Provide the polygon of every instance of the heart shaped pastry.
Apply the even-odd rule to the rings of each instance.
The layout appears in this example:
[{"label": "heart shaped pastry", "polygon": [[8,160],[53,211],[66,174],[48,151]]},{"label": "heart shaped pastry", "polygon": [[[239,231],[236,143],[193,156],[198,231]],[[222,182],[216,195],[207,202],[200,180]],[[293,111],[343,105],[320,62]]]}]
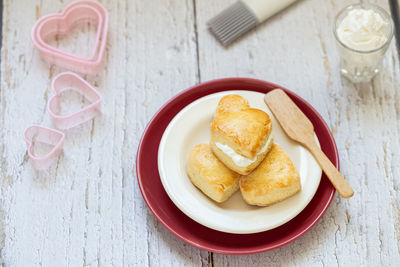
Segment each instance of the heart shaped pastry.
[{"label": "heart shaped pastry", "polygon": [[240,189],[244,200],[249,204],[261,206],[268,206],[281,201],[292,196],[301,190],[300,178],[292,162],[289,157],[282,148],[275,144],[274,144],[264,160],[262,162],[255,170],[248,175],[240,178]]},{"label": "heart shaped pastry", "polygon": [[[27,145],[27,149],[28,155],[34,168],[39,170],[43,170],[48,168],[54,161],[59,155],[62,151],[65,135],[61,132],[54,129],[36,125],[34,125],[27,128],[24,132],[24,138]],[[34,146],[35,142],[39,142],[47,144],[53,146],[50,152],[45,155],[41,157],[35,156],[34,151]]]},{"label": "heart shaped pastry", "polygon": [[223,202],[239,189],[239,174],[229,169],[213,154],[209,145],[207,144],[199,144],[192,149],[190,153],[187,168],[187,172],[190,179],[194,185],[210,198],[217,202]]},{"label": "heart shaped pastry", "polygon": [[251,108],[246,99],[238,95],[226,95],[219,101],[214,119],[211,124],[210,128],[211,132],[211,140],[210,144],[213,152],[227,167],[236,172],[243,175],[247,175],[259,165],[268,153],[273,144],[272,131],[272,125],[270,117],[263,111]]},{"label": "heart shaped pastry", "polygon": [[[37,21],[32,31],[32,39],[35,45],[39,50],[42,58],[50,63],[72,70],[87,74],[94,75],[101,69],[101,61],[104,53],[107,36],[108,26],[108,14],[104,7],[97,1],[85,0],[74,2],[67,6],[61,14],[51,14],[43,17]],[[74,28],[78,24],[87,22],[97,24],[96,40],[90,57],[86,58],[63,51],[47,44],[46,40],[58,34],[66,34]]]},{"label": "heart shaped pastry", "polygon": [[[48,102],[48,111],[51,116],[56,127],[60,129],[65,129],[73,127],[90,120],[101,113],[101,106],[102,98],[95,88],[92,87],[89,83],[73,72],[65,72],[57,75],[52,82],[52,88],[55,94]],[[60,94],[68,90],[72,90],[82,95],[92,103],[79,110],[69,115],[59,115],[61,103],[60,102]]]}]

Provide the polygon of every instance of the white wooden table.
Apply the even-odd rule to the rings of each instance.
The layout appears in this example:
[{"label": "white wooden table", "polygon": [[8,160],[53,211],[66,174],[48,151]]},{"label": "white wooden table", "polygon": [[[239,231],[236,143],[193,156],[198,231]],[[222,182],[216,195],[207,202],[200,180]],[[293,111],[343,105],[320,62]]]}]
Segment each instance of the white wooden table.
[{"label": "white wooden table", "polygon": [[[382,73],[371,83],[355,86],[339,76],[338,67],[339,62],[331,27],[334,15],[348,3],[344,0],[303,0],[276,16],[227,49],[222,48],[207,30],[205,22],[235,0],[102,0],[110,15],[108,44],[105,58],[106,66],[100,75],[92,82],[104,96],[103,114],[93,121],[67,131],[64,156],[46,173],[35,172],[29,163],[22,135],[24,129],[31,124],[53,126],[45,106],[51,94],[50,81],[61,69],[42,62],[30,39],[31,28],[38,17],[61,10],[69,0],[4,0],[3,5],[3,29],[1,63],[0,130],[0,257],[5,266],[282,266],[400,266],[400,64],[394,41],[386,55]],[[282,248],[262,254],[245,256],[228,256],[209,253],[187,245],[168,232],[151,214],[143,200],[136,181],[135,161],[138,142],[147,122],[164,102],[182,90],[197,83],[217,78],[238,76],[264,79],[289,88],[307,100],[319,111],[335,135],[341,161],[341,170],[355,189],[354,198],[345,201],[336,195],[328,211],[312,230],[296,241]],[[88,53],[94,28],[85,26],[56,46],[65,46],[75,52]],[[375,0],[379,4],[388,9],[387,0]]]}]

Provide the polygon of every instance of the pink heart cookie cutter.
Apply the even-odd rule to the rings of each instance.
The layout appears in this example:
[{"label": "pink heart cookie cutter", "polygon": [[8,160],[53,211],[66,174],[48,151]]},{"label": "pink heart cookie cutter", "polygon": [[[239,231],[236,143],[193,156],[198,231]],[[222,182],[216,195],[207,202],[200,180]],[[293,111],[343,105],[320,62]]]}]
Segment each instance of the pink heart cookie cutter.
[{"label": "pink heart cookie cutter", "polygon": [[[32,38],[34,42],[39,48],[43,47],[57,53],[86,60],[87,58],[72,54],[48,45],[44,40],[45,40],[58,33],[54,28],[62,27],[68,26],[65,21],[77,19],[77,22],[93,21],[98,23],[96,40],[100,39],[102,33],[107,34],[108,16],[107,12],[101,4],[97,2],[89,0],[83,0],[74,2],[68,5],[61,14],[51,14],[43,17],[37,21],[32,31]],[[59,18],[64,15],[66,17],[61,21],[63,25],[57,25],[55,18]],[[91,57],[88,59],[92,59],[96,56],[97,47],[94,47]],[[105,38],[103,42],[96,42],[103,47],[105,46]],[[79,9],[88,9],[88,13],[80,11]],[[70,14],[72,10],[78,17]],[[68,31],[68,27],[63,32],[65,35]],[[46,36],[41,36],[43,30]],[[92,14],[94,9],[96,14]],[[48,26],[43,29],[43,25]],[[105,20],[103,24],[103,16]],[[47,32],[53,33],[51,35]]]},{"label": "pink heart cookie cutter", "polygon": [[[64,10],[64,14],[54,14],[43,17],[43,20],[39,23],[33,39],[42,49],[42,47],[53,53],[58,53],[67,57],[73,57],[82,60],[94,60],[97,56],[98,44],[100,43],[101,33],[102,17],[99,11],[91,6],[87,5],[78,5]],[[71,30],[79,24],[83,23],[85,22],[93,23],[97,25],[96,34],[96,41],[91,54],[88,58],[70,53],[54,47],[45,42],[58,34],[63,35],[67,34]],[[55,18],[60,18],[60,20],[56,20]]]},{"label": "pink heart cookie cutter", "polygon": [[[88,0],[82,0],[71,3],[67,6],[62,13],[52,14],[40,18],[35,24],[32,31],[32,39],[35,45],[38,49],[42,58],[47,62],[78,72],[85,74],[94,75],[100,71],[102,58],[104,53],[106,43],[108,28],[108,12],[99,2]],[[44,41],[58,34],[66,34],[74,28],[78,23],[91,22],[97,24],[96,40],[91,54],[88,58],[73,54],[51,46]]]},{"label": "pink heart cookie cutter", "polygon": [[[64,72],[57,75],[52,82],[52,89],[55,94],[48,102],[48,111],[53,120],[55,126],[60,129],[66,129],[71,128],[90,120],[101,113],[101,108],[102,96],[89,83],[73,72]],[[71,114],[65,115],[58,115],[61,109],[60,94],[68,90],[72,90],[82,95],[92,103],[79,110]]]},{"label": "pink heart cookie cutter", "polygon": [[[33,125],[24,130],[24,138],[27,145],[28,149],[27,148],[28,155],[34,168],[38,170],[42,170],[47,169],[60,154],[62,152],[65,136],[65,134],[57,130],[37,125]],[[39,142],[54,146],[53,147],[50,152],[45,155],[41,157],[35,156],[34,151],[34,146],[35,142]]]}]

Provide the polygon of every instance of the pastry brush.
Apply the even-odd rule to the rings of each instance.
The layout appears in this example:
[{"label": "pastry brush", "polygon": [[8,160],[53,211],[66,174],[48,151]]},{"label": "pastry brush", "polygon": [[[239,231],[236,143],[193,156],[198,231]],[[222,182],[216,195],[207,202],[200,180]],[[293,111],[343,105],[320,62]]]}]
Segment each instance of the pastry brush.
[{"label": "pastry brush", "polygon": [[298,0],[240,0],[220,13],[208,22],[207,24],[212,34],[220,41],[222,45],[227,46],[233,42],[241,36],[272,16],[291,4]]}]

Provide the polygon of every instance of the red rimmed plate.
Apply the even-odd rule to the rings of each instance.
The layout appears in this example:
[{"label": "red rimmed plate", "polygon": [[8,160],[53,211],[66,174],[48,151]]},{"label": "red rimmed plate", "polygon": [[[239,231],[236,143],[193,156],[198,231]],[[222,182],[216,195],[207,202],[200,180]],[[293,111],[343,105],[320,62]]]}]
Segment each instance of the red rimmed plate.
[{"label": "red rimmed plate", "polygon": [[339,165],[339,159],[334,139],[328,127],[319,114],[304,100],[290,91],[277,85],[264,81],[245,78],[228,78],[203,83],[188,89],[174,97],[163,106],[152,119],[147,126],[140,142],[137,155],[136,167],[139,186],[145,201],[152,212],[165,227],[176,236],[187,243],[199,248],[217,253],[230,254],[249,254],[263,252],[283,246],[297,239],[311,228],[321,217],[329,206],[335,192],[327,177],[323,175],[315,196],[304,210],[292,220],[277,228],[256,234],[230,234],[213,230],[199,224],[182,213],[173,203],[165,192],[160,180],[157,163],[157,156],[160,140],[168,124],[181,109],[199,98],[213,93],[230,90],[247,90],[266,93],[275,88],[283,88],[293,100],[312,122],[321,145],[322,149],[327,155],[337,168]]}]

